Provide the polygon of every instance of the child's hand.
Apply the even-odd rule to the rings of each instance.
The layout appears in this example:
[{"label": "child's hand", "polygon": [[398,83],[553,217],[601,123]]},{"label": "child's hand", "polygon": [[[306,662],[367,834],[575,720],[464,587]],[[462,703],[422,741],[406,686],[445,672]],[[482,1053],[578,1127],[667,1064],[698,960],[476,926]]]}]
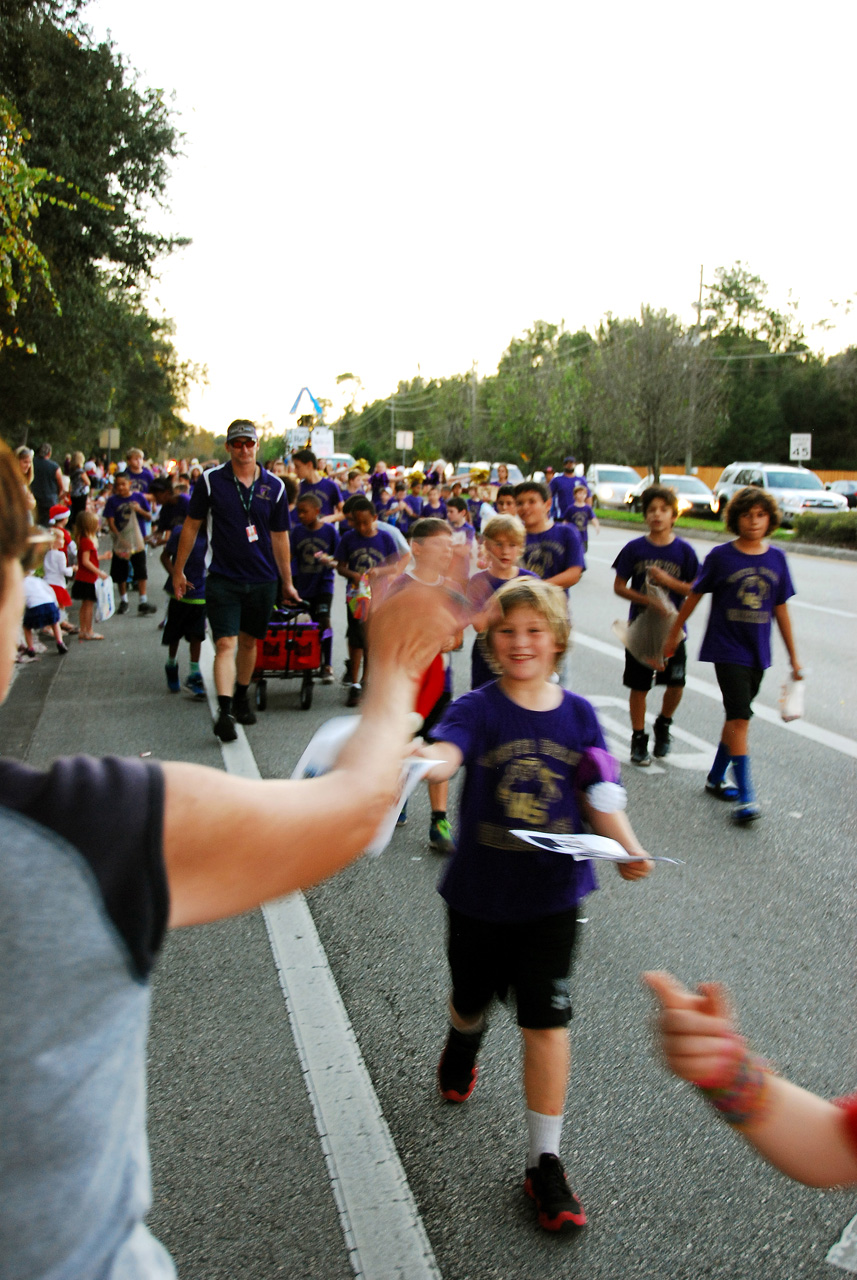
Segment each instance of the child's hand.
[{"label": "child's hand", "polygon": [[[622,878],[629,881],[639,879],[649,875],[654,869],[654,864],[647,856],[645,861],[623,862],[616,863],[619,874]],[[645,850],[634,850],[635,855],[645,855]]]},{"label": "child's hand", "polygon": [[664,643],[663,650],[663,657],[667,659],[671,658],[675,653],[681,641],[682,633],[680,626],[674,626],[669,633]]},{"label": "child's hand", "polygon": [[106,580],[108,578],[108,574],[104,571],[99,570],[99,576],[102,580]]},{"label": "child's hand", "polygon": [[745,1043],[735,1030],[726,988],[716,983],[699,984],[696,994],[688,991],[671,975],[662,971],[649,971],[641,976],[660,1002],[661,1010],[658,1020],[662,1048],[669,1068],[681,1078],[706,1087],[716,1087],[718,1082],[731,1079],[736,1062],[746,1053]]},{"label": "child's hand", "polygon": [[654,565],[649,567],[648,571],[648,578],[657,585],[664,586],[668,586],[672,580],[671,576],[659,566]]}]

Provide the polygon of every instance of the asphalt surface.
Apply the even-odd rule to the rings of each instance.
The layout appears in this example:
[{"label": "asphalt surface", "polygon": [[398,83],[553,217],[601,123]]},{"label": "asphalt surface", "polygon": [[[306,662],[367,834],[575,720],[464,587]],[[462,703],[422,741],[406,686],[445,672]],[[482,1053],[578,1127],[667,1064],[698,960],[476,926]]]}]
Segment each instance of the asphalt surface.
[{"label": "asphalt surface", "polygon": [[[831,1276],[825,1255],[857,1210],[857,1195],[797,1187],[761,1163],[687,1088],[664,1073],[652,1048],[650,1000],[637,981],[643,968],[668,968],[688,983],[718,977],[731,987],[745,1034],[785,1075],[829,1097],[855,1088],[854,807],[855,759],[830,742],[808,741],[779,723],[754,720],[749,741],[764,819],[749,830],[732,830],[727,806],[705,796],[701,784],[723,720],[719,698],[689,688],[676,717],[676,746],[668,760],[648,771],[624,767],[631,820],[648,849],[685,860],[637,884],[625,884],[609,866],[580,914],[586,917],[574,972],[573,1068],[562,1156],[589,1216],[589,1228],[570,1240],[541,1233],[521,1188],[526,1147],[517,1032],[508,1009],[495,1009],[485,1043],[479,1085],[466,1107],[444,1105],[435,1092],[434,1071],[445,1033],[446,977],[438,860],[427,847],[428,807],[423,790],[411,801],[409,822],[378,860],[362,861],[308,894],[308,901],[444,1280],[553,1277],[751,1277],[755,1280]],[[263,924],[258,914],[170,936],[156,971],[150,1052],[150,1119],[155,1197],[151,1226],[170,1248],[184,1277],[349,1277],[352,1273]],[[3,751],[39,766],[68,751],[143,753],[223,767],[207,706],[166,692],[156,621],[131,615],[105,623],[106,640],[21,670],[0,718]],[[799,651],[809,669],[806,720],[832,734],[856,740],[857,568],[849,563],[794,555],[790,561],[798,592],[792,613]],[[571,594],[577,641],[570,661],[570,684],[595,702],[617,754],[628,758],[627,704],[611,624],[624,610],[612,593],[611,564],[625,533],[605,528],[591,543],[588,573]],[[315,727],[343,709],[344,689],[317,686],[311,710],[299,710],[297,682],[270,683],[268,709],[247,735],[263,777],[287,776]],[[786,664],[780,642],[758,702],[773,709]],[[456,691],[466,690],[470,638],[456,661]],[[705,605],[691,621],[691,654],[699,648]],[[692,661],[691,674],[713,689],[711,668]],[[345,604],[337,597],[333,613],[340,631]]]}]

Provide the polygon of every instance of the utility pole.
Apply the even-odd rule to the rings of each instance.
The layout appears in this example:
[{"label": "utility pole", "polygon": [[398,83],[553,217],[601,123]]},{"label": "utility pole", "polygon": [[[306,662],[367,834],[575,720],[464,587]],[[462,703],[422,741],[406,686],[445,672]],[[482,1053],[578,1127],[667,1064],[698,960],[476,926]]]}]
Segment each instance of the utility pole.
[{"label": "utility pole", "polygon": [[478,366],[476,361],[472,360],[471,377],[471,459],[474,459],[474,454],[476,434],[477,392],[478,377],[477,370]]},{"label": "utility pole", "polygon": [[394,391],[391,401],[391,443],[394,448],[395,446],[396,435],[395,420],[396,394]]},{"label": "utility pole", "polygon": [[[688,475],[692,473],[694,421],[696,406],[697,360],[695,351],[692,360],[690,386],[685,461],[685,471]],[[698,346],[701,329],[702,300],[703,286],[703,264],[700,268],[699,289],[697,308],[697,317],[693,332],[692,343],[694,347]]]}]

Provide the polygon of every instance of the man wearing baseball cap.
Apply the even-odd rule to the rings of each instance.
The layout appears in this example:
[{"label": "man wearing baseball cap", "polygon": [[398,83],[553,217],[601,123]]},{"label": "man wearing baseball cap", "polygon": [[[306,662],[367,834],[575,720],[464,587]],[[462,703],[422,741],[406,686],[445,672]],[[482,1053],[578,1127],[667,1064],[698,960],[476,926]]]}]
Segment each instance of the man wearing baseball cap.
[{"label": "man wearing baseball cap", "polygon": [[209,541],[206,589],[206,611],[215,644],[214,676],[220,711],[213,730],[223,743],[237,739],[235,724],[255,724],[256,718],[249,704],[248,689],[255,665],[257,640],[264,638],[277,593],[278,573],[285,599],[298,600],[291,577],[288,500],[282,480],[257,464],[258,435],[254,423],[240,418],[229,425],[226,437],[227,463],[204,472],[193,489],[177,550],[173,573],[174,594],[180,600],[190,586],[183,571],[203,521],[207,521]]},{"label": "man wearing baseball cap", "polygon": [[574,505],[574,488],[582,484],[588,489],[588,485],[583,477],[575,474],[576,459],[573,455],[569,455],[564,458],[562,474],[554,475],[549,484],[552,497],[552,509],[555,514],[555,519],[564,522],[568,521],[570,512]]}]

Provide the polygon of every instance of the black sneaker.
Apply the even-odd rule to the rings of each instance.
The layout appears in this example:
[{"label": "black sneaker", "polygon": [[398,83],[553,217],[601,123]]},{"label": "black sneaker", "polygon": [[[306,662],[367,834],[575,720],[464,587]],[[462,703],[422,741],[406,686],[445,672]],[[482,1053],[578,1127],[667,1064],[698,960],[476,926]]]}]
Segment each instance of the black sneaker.
[{"label": "black sneaker", "polygon": [[138,605],[137,611],[139,615],[150,615],[158,612],[157,606],[147,601],[141,601]]},{"label": "black sneaker", "polygon": [[663,758],[667,756],[671,749],[671,736],[670,731],[671,721],[666,720],[663,716],[658,716],[654,723],[654,741],[653,754],[655,758]]},{"label": "black sneaker", "polygon": [[256,715],[252,709],[247,698],[242,699],[236,698],[233,701],[233,711],[234,717],[238,724],[245,725],[253,725],[257,723],[257,719]]},{"label": "black sneaker", "polygon": [[569,1187],[562,1163],[556,1155],[544,1153],[540,1157],[538,1167],[528,1169],[524,1186],[525,1192],[536,1202],[539,1224],[545,1230],[556,1232],[571,1231],[586,1225],[586,1217],[582,1206]]},{"label": "black sneaker", "polygon": [[223,742],[231,742],[237,740],[238,735],[235,726],[235,718],[230,714],[226,713],[221,710],[217,720],[214,724],[213,729],[214,734]]},{"label": "black sneaker", "polygon": [[443,1098],[452,1103],[462,1103],[470,1097],[477,1081],[478,1073],[476,1059],[482,1040],[483,1031],[465,1034],[450,1026],[448,1038],[440,1059],[437,1072],[439,1090]]},{"label": "black sneaker", "polygon": [[345,707],[354,707],[359,704],[362,690],[360,683],[354,683],[350,685]]},{"label": "black sneaker", "polygon": [[350,662],[346,662],[344,671],[340,682],[342,686],[347,687],[352,683]]},{"label": "black sneaker", "polygon": [[636,731],[632,732],[630,759],[633,764],[644,767],[649,766],[651,762],[651,758],[648,751],[648,734],[643,731]]},{"label": "black sneaker", "polygon": [[432,819],[430,823],[429,842],[430,848],[444,856],[450,856],[455,853],[455,847],[448,818],[441,818],[436,820]]},{"label": "black sneaker", "polygon": [[117,614],[124,614],[128,612],[129,607],[129,603],[126,598],[122,598],[116,610]]}]

